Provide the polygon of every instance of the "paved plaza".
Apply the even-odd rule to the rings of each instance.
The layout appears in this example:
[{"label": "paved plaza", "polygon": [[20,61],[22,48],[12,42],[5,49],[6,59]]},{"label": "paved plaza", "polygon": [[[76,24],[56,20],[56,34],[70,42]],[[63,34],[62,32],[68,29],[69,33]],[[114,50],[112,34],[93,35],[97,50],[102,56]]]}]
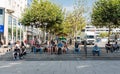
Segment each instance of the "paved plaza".
[{"label": "paved plaza", "polygon": [[[80,54],[74,54],[72,50],[67,54],[58,55],[54,54],[42,53],[43,54],[37,53],[30,52],[29,48],[27,52],[28,53],[22,60],[18,60],[14,61],[12,55],[13,52],[11,51],[5,53],[0,56],[0,74],[120,74],[120,69],[119,71],[120,65],[120,52],[108,53],[107,54],[101,44],[99,44],[102,49],[102,51],[101,56],[92,56],[92,55],[91,51],[92,47],[90,44],[88,47],[88,55],[86,58],[82,47]],[[70,48],[72,49],[72,45]]]},{"label": "paved plaza", "polygon": [[[73,61],[74,59],[74,61],[89,60],[120,60],[120,50],[117,52],[110,53],[106,53],[106,51],[104,47],[102,47],[106,44],[104,43],[98,43],[98,45],[99,45],[101,49],[101,53],[100,56],[96,56],[98,55],[94,56],[92,54],[92,49],[93,45],[88,45],[87,48],[88,46],[88,51],[87,49],[88,53],[86,58],[83,46],[81,46],[80,54],[75,54],[73,49],[74,47],[73,46],[69,46],[70,49],[71,50],[66,53],[68,54],[60,54],[62,55],[52,54],[45,53],[43,52],[42,54],[38,52],[38,53],[29,52],[32,50],[28,49],[27,50],[27,55],[23,57],[25,58],[22,59],[22,61]],[[0,57],[0,61],[13,61],[13,51],[8,51],[10,52],[3,53]]]},{"label": "paved plaza", "polygon": [[0,74],[120,74],[120,61],[103,61],[99,60],[95,61],[96,60],[92,61],[28,61],[30,62],[26,61],[1,61],[0,64]]}]

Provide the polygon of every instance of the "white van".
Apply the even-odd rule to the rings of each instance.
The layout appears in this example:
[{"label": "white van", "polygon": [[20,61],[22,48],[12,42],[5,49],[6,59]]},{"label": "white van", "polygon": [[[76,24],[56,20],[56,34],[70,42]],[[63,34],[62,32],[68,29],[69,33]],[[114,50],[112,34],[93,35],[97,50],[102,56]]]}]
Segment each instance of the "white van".
[{"label": "white van", "polygon": [[95,44],[96,40],[95,32],[86,32],[86,36],[87,44]]}]

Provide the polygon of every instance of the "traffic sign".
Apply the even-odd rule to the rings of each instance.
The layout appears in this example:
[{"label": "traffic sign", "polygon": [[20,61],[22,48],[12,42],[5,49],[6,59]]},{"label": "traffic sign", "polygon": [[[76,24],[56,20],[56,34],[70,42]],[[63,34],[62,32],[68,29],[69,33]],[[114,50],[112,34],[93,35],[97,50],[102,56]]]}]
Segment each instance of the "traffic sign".
[{"label": "traffic sign", "polygon": [[3,33],[4,31],[4,25],[0,25],[0,33]]}]

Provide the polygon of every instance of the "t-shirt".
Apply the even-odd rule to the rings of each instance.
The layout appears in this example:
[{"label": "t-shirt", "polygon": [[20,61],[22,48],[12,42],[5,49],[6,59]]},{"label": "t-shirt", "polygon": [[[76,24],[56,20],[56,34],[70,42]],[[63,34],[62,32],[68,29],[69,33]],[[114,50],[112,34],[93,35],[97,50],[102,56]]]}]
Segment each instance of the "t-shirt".
[{"label": "t-shirt", "polygon": [[110,48],[111,46],[111,44],[106,44],[106,47]]},{"label": "t-shirt", "polygon": [[20,49],[20,45],[18,44],[14,45],[16,46],[16,48]]},{"label": "t-shirt", "polygon": [[117,48],[118,46],[118,44],[114,44],[113,47]]}]

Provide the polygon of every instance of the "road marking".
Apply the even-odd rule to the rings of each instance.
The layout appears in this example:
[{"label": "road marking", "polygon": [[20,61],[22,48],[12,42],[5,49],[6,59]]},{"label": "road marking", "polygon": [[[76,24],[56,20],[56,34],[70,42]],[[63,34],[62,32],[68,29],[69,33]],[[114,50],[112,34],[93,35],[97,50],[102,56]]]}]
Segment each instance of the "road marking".
[{"label": "road marking", "polygon": [[0,69],[3,68],[7,68],[11,67],[15,65],[21,64],[21,62],[14,62],[16,63],[11,63],[7,65],[1,66],[0,65]]},{"label": "road marking", "polygon": [[89,65],[82,65],[80,66],[75,67],[78,69],[85,68],[87,68],[91,66]]}]

